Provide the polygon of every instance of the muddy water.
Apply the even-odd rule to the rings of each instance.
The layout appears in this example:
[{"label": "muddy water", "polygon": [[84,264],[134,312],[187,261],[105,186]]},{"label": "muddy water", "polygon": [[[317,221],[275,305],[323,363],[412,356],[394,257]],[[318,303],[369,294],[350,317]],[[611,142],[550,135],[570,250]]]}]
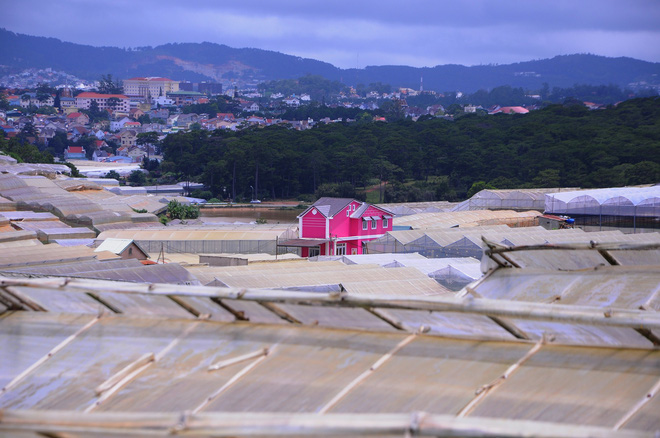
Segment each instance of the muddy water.
[{"label": "muddy water", "polygon": [[292,224],[298,222],[297,216],[304,210],[300,209],[283,209],[258,207],[254,208],[247,207],[245,208],[202,208],[200,212],[200,219],[206,223],[232,223],[236,222],[247,223],[254,222],[258,219],[264,219],[270,224]]}]

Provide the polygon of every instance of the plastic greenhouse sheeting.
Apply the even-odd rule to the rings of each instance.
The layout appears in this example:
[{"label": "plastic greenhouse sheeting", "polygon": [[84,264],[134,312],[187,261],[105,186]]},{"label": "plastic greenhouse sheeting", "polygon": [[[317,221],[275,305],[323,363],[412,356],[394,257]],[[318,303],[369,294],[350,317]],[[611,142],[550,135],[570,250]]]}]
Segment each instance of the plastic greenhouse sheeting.
[{"label": "plastic greenhouse sheeting", "polygon": [[660,185],[651,187],[630,187],[599,189],[545,194],[545,213],[575,215],[598,215],[621,216],[654,217],[660,217]]},{"label": "plastic greenhouse sheeting", "polygon": [[554,188],[552,189],[538,189],[498,190],[482,190],[467,200],[454,207],[452,211],[462,211],[488,209],[504,209],[543,210],[545,206],[545,194],[558,191],[559,189]]}]

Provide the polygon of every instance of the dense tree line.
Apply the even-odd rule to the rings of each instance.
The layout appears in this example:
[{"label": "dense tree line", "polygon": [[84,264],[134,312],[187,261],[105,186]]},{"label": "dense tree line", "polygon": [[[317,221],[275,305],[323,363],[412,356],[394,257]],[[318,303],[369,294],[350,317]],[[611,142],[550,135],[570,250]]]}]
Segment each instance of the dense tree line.
[{"label": "dense tree line", "polygon": [[431,119],[415,122],[406,120],[390,123],[342,123],[322,125],[306,131],[295,131],[282,126],[248,129],[240,132],[222,131],[208,132],[199,130],[167,136],[163,143],[165,159],[161,170],[204,182],[215,196],[248,199],[255,189],[259,198],[290,198],[329,189],[328,184],[345,188],[348,184],[357,190],[387,180],[386,201],[462,199],[476,182],[497,188],[576,186],[600,187],[659,182],[660,178],[660,98],[643,98],[628,101],[604,110],[591,111],[580,105],[554,105],[523,115],[467,115],[454,121]]},{"label": "dense tree line", "polygon": [[257,87],[259,91],[266,94],[275,93],[283,93],[285,96],[306,94],[310,95],[312,99],[319,101],[326,99],[338,94],[348,88],[339,81],[332,81],[317,75],[307,75],[297,79],[288,79],[278,80],[260,83]]},{"label": "dense tree line", "polygon": [[40,150],[40,148],[29,142],[32,137],[33,140],[36,136],[36,132],[30,122],[16,137],[8,139],[4,136],[4,132],[0,131],[0,151],[4,154],[8,155],[14,158],[19,162],[38,163],[54,163],[53,157],[49,152]]}]

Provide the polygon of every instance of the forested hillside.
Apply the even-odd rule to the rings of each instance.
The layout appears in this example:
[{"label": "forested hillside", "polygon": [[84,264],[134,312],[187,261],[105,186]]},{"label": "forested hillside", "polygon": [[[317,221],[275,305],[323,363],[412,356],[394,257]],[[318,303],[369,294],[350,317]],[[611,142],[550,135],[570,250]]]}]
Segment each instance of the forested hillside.
[{"label": "forested hillside", "polygon": [[232,194],[244,199],[250,196],[252,186],[258,187],[260,198],[290,198],[303,194],[345,194],[382,181],[388,181],[387,201],[460,199],[464,197],[473,185],[500,188],[569,186],[600,187],[659,182],[660,178],[660,98],[631,99],[609,109],[591,111],[580,105],[555,105],[523,115],[468,115],[455,120],[431,119],[415,122],[375,123],[364,120],[356,123],[323,125],[301,132],[277,126],[236,132],[219,131],[211,132],[195,131],[167,136],[163,145],[165,156],[162,170],[196,178],[209,185],[214,195]]},{"label": "forested hillside", "polygon": [[471,93],[481,89],[490,89],[504,85],[539,91],[545,82],[551,87],[567,88],[576,84],[599,85],[615,85],[636,91],[649,87],[657,90],[660,64],[622,57],[614,58],[585,54],[562,55],[547,59],[500,65],[442,65],[420,68],[405,66],[368,66],[362,69],[341,69],[325,62],[254,48],[235,48],[209,42],[173,44],[132,48],[100,47],[70,43],[56,39],[19,34],[0,28],[0,74],[16,73],[29,68],[50,68],[72,74],[83,79],[96,80],[104,74],[111,74],[120,79],[138,76],[164,76],[172,79],[193,81],[210,80],[247,85],[272,80],[292,79],[311,74],[352,86],[380,83],[392,86],[419,89],[423,77],[424,90]]}]

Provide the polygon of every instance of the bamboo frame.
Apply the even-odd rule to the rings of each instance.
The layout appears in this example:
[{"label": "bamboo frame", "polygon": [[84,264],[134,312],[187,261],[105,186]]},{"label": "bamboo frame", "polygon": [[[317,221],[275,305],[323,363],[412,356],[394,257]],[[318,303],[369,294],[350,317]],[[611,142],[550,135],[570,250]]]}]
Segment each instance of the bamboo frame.
[{"label": "bamboo frame", "polygon": [[293,324],[302,324],[302,322],[289,313],[284,310],[275,304],[267,302],[260,302],[259,304],[279,317]]},{"label": "bamboo frame", "polygon": [[494,242],[482,237],[482,241],[488,246],[487,255],[521,251],[544,250],[601,250],[605,251],[620,250],[645,250],[660,249],[660,243],[643,244],[623,242],[615,243],[600,243],[596,242],[584,243],[552,244],[540,244],[530,245],[508,246]]},{"label": "bamboo frame", "polygon": [[239,356],[224,360],[216,363],[208,367],[207,371],[214,371],[222,369],[232,365],[250,360],[256,358],[263,356],[267,356],[269,353],[269,348],[264,348],[259,350]]},{"label": "bamboo frame", "polygon": [[[413,333],[419,330],[412,327],[397,319],[392,315],[384,309],[372,308],[365,309],[370,313],[374,315],[398,330],[405,331],[409,333]],[[429,331],[430,329],[425,330]]]},{"label": "bamboo frame", "polygon": [[109,390],[134,371],[155,360],[155,356],[154,353],[145,353],[145,354],[109,378],[95,389],[95,393],[100,396],[100,395]]},{"label": "bamboo frame", "polygon": [[0,280],[0,287],[18,285],[26,287],[48,287],[86,293],[91,289],[97,292],[108,291],[108,292],[202,297],[226,300],[240,300],[261,302],[342,307],[369,307],[468,313],[499,317],[530,320],[539,320],[565,323],[655,330],[660,328],[660,313],[626,309],[606,309],[595,307],[557,304],[549,305],[541,303],[475,298],[468,296],[461,298],[450,296],[375,296],[371,297],[312,293],[294,291],[173,285],[167,284],[152,284],[149,288],[145,285],[97,280],[27,279],[6,279]]},{"label": "bamboo frame", "polygon": [[542,438],[584,438],[597,436],[608,438],[638,438],[651,436],[648,432],[625,430],[615,430],[599,427],[534,421],[469,417],[463,418],[419,412],[392,414],[327,414],[323,415],[304,413],[231,413],[227,412],[191,413],[176,413],[99,412],[86,414],[74,411],[8,410],[0,412],[0,432],[37,431],[50,434],[75,433],[90,436],[105,434],[121,436],[151,436],[166,437],[174,433],[178,436],[191,437],[274,436],[365,435],[374,436],[411,434],[417,436],[452,437],[499,437],[520,438],[532,436]]},{"label": "bamboo frame", "polygon": [[6,294],[7,293],[15,299],[19,301],[23,305],[34,311],[46,312],[44,308],[29,297],[25,295],[14,287],[5,287]]}]

